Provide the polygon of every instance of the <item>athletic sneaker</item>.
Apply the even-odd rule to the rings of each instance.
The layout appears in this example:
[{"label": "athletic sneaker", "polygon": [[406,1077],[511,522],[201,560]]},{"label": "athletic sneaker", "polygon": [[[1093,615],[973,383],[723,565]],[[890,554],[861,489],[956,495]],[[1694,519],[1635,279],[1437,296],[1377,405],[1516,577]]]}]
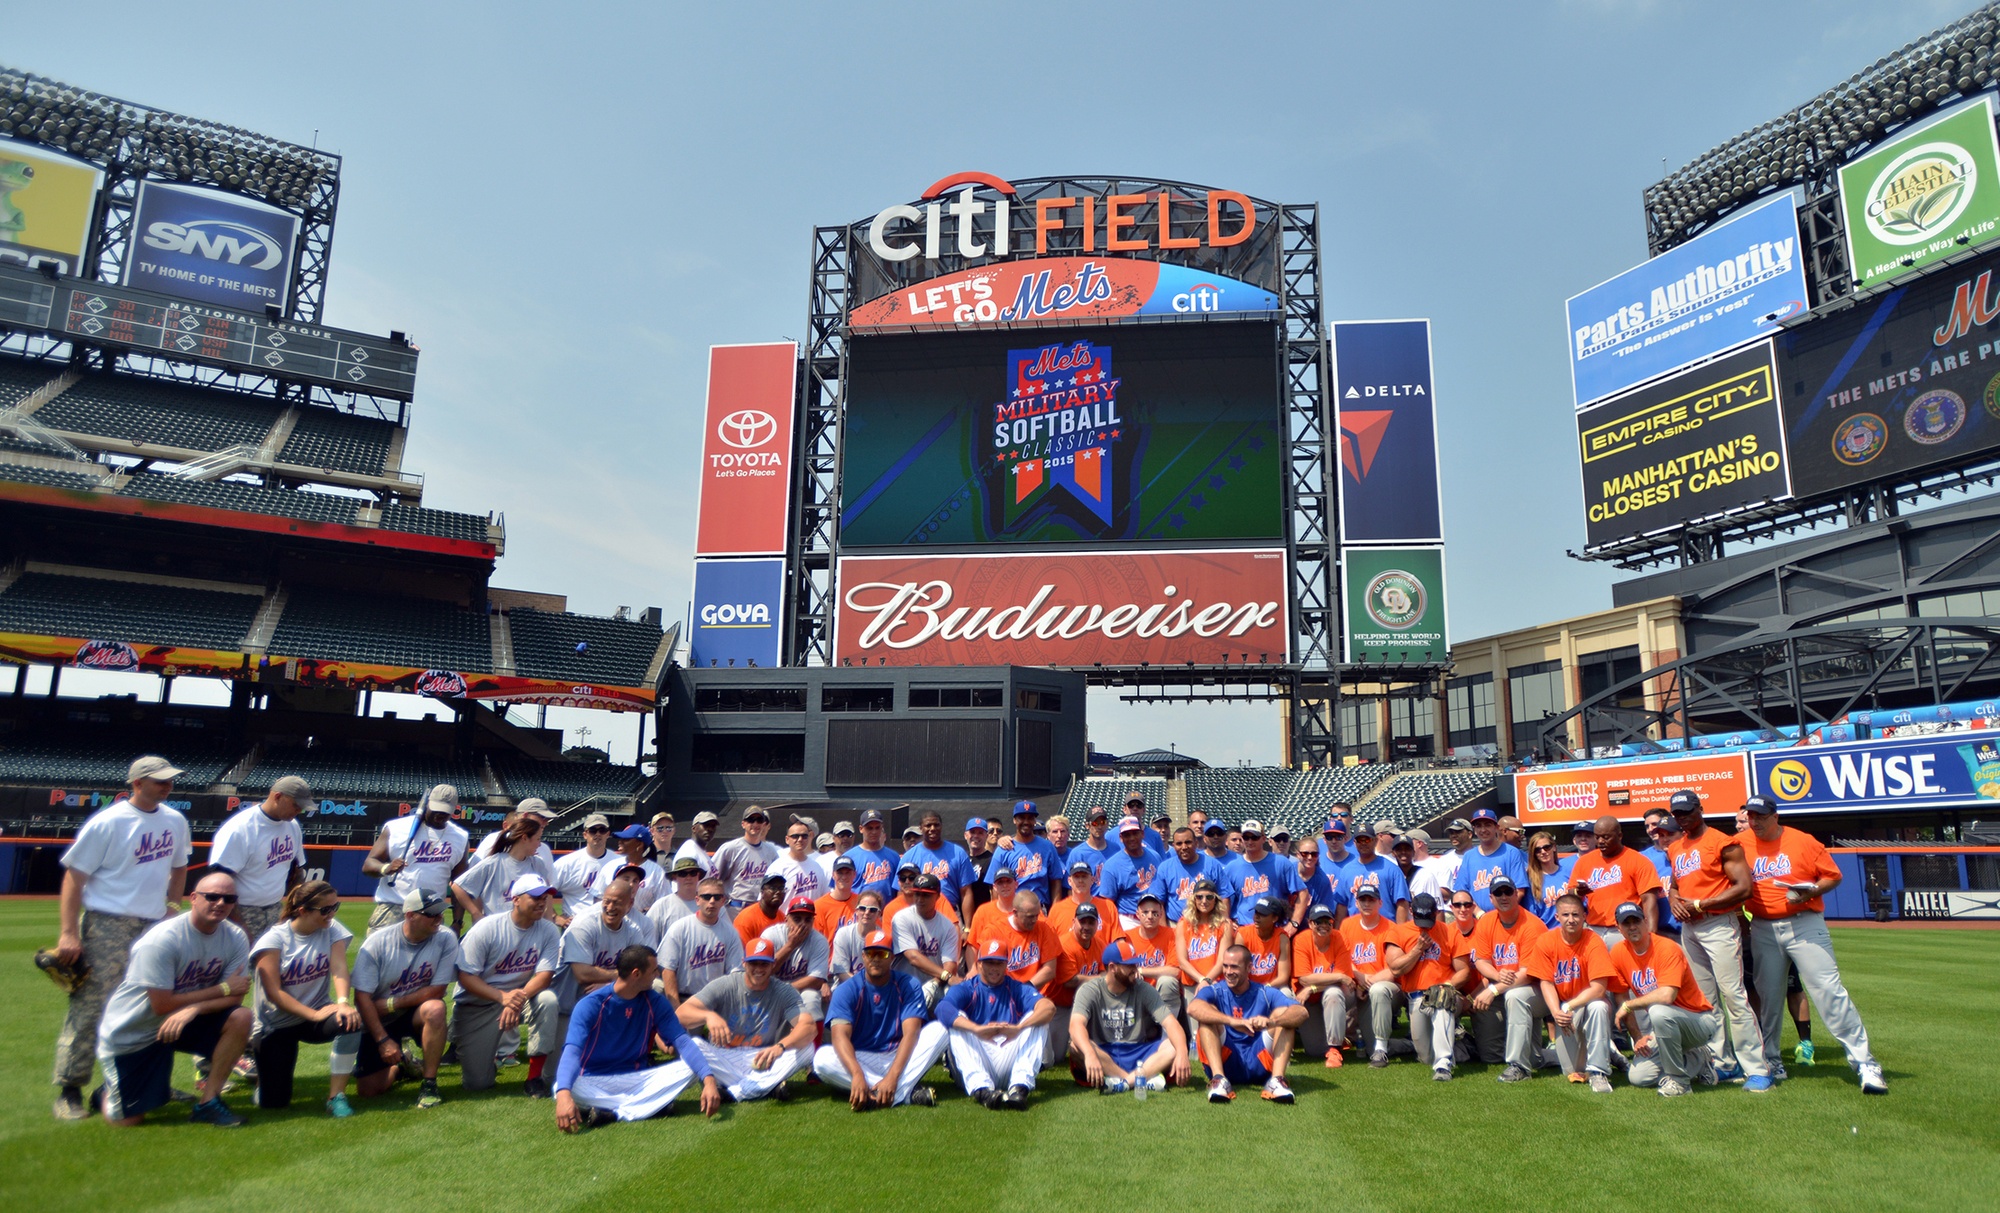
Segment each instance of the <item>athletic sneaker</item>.
[{"label": "athletic sneaker", "polygon": [[1695,1076],[1696,1083],[1706,1086],[1715,1086],[1719,1084],[1720,1080],[1717,1068],[1711,1059],[1704,1062],[1703,1067]]},{"label": "athletic sneaker", "polygon": [[336,1118],[347,1118],[354,1115],[354,1110],[344,1092],[331,1096],[326,1102],[326,1107],[329,1114]]},{"label": "athletic sneaker", "polygon": [[1771,1070],[1770,1076],[1774,1082],[1782,1082],[1788,1080],[1788,1074],[1782,1063],[1774,1065]]},{"label": "athletic sneaker", "polygon": [[1869,1062],[1860,1065],[1859,1070],[1861,1090],[1865,1094],[1886,1094],[1888,1089],[1880,1063]]},{"label": "athletic sneaker", "polygon": [[1156,1074],[1145,1080],[1141,1085],[1147,1090],[1154,1092],[1164,1092],[1167,1088],[1167,1081],[1163,1074]]},{"label": "athletic sneaker", "polygon": [[502,1069],[514,1067],[520,1064],[519,1055],[510,1053],[496,1056],[496,1066]]},{"label": "athletic sneaker", "polygon": [[1607,1075],[1601,1073],[1593,1072],[1588,1075],[1588,1084],[1591,1092],[1597,1094],[1608,1094],[1613,1093],[1613,1086]]},{"label": "athletic sneaker", "polygon": [[1718,1082],[1737,1083],[1745,1080],[1745,1074],[1739,1065],[1733,1064],[1729,1065],[1716,1067],[1715,1075]]},{"label": "athletic sneaker", "polygon": [[1028,1104],[1029,1088],[1022,1085],[1015,1085],[1009,1087],[1005,1094],[1000,1098],[1000,1106],[1005,1110],[1026,1111]]},{"label": "athletic sneaker", "polygon": [[1261,1095],[1263,1099],[1271,1102],[1288,1105],[1294,1103],[1294,1094],[1287,1084],[1281,1079],[1274,1076],[1263,1085]]},{"label": "athletic sneaker", "polygon": [[588,1108],[588,1128],[600,1128],[607,1127],[617,1122],[618,1118],[614,1111],[604,1108]]},{"label": "athletic sneaker", "polygon": [[782,1080],[772,1092],[771,1096],[777,1103],[789,1103],[793,1096],[793,1091],[789,1080]]},{"label": "athletic sneaker", "polygon": [[546,1078],[538,1077],[531,1077],[524,1082],[523,1089],[523,1095],[533,1099],[546,1099],[551,1097],[550,1085]]},{"label": "athletic sneaker", "polygon": [[85,1105],[79,1086],[65,1085],[53,1105],[54,1117],[59,1120],[76,1121],[87,1119],[90,1115],[90,1109]]},{"label": "athletic sneaker", "polygon": [[178,1087],[170,1087],[169,1102],[176,1102],[185,1103],[191,1106],[201,1101],[198,1092],[189,1091]]},{"label": "athletic sneaker", "polygon": [[934,1091],[928,1086],[918,1086],[912,1090],[908,1102],[911,1106],[924,1107],[935,1107],[937,1102]]},{"label": "athletic sneaker", "polygon": [[1121,1095],[1127,1093],[1131,1090],[1131,1085],[1127,1080],[1106,1075],[1102,1080],[1099,1087],[1101,1095]]},{"label": "athletic sneaker", "polygon": [[1814,1043],[1810,1040],[1802,1040],[1797,1043],[1794,1053],[1794,1063],[1804,1067],[1812,1067],[1815,1063]]},{"label": "athletic sneaker", "polygon": [[1532,1076],[1530,1071],[1526,1068],[1517,1064],[1509,1063],[1496,1080],[1502,1083],[1516,1083],[1529,1080]]},{"label": "athletic sneaker", "polygon": [[1325,1054],[1324,1063],[1326,1068],[1331,1069],[1341,1068],[1343,1064],[1343,1058],[1341,1050],[1337,1047],[1328,1049]]},{"label": "athletic sneaker", "polygon": [[422,1109],[434,1108],[441,1105],[443,1101],[437,1085],[437,1081],[433,1078],[423,1080],[415,1107]]},{"label": "athletic sneaker", "polygon": [[1566,1076],[1569,1083],[1576,1085],[1583,1085],[1588,1083],[1589,1079],[1583,1072],[1570,1072]]},{"label": "athletic sneaker", "polygon": [[1743,1090],[1747,1092],[1760,1093],[1771,1091],[1777,1085],[1771,1076],[1759,1076],[1748,1077],[1743,1084]]},{"label": "athletic sneaker", "polygon": [[1233,1101],[1235,1095],[1232,1084],[1225,1078],[1219,1077],[1211,1081],[1208,1091],[1208,1101],[1212,1103],[1225,1103]]},{"label": "athletic sneaker", "polygon": [[973,1093],[972,1097],[981,1107],[991,1110],[998,1109],[1000,1101],[1000,1092],[993,1088],[988,1087]]},{"label": "athletic sneaker", "polygon": [[1434,1081],[1445,1082],[1450,1082],[1453,1078],[1453,1072],[1451,1067],[1447,1066],[1434,1067]]},{"label": "athletic sneaker", "polygon": [[1388,1064],[1387,1052],[1379,1050],[1372,1053],[1369,1063],[1371,1068],[1385,1068]]},{"label": "athletic sneaker", "polygon": [[238,1127],[245,1122],[243,1117],[231,1111],[218,1097],[197,1104],[190,1112],[190,1123],[205,1123],[220,1128]]},{"label": "athletic sneaker", "polygon": [[1663,1076],[1658,1082],[1658,1092],[1663,1097],[1676,1097],[1690,1094],[1690,1089],[1684,1084],[1675,1078]]},{"label": "athletic sneaker", "polygon": [[233,1066],[233,1074],[252,1084],[256,1082],[258,1075],[257,1067],[253,1058],[247,1054],[243,1054],[237,1059]]}]

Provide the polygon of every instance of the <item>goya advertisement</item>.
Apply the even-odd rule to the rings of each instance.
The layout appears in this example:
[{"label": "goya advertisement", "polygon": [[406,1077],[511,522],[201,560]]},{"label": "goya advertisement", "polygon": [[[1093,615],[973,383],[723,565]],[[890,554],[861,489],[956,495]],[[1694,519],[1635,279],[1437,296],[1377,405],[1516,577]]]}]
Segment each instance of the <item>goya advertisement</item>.
[{"label": "goya advertisement", "polygon": [[25,144],[0,138],[0,261],[31,269],[46,267],[68,276],[81,275],[97,193],[104,175],[92,166]]},{"label": "goya advertisement", "polygon": [[696,559],[690,608],[690,667],[775,667],[781,663],[785,562],[782,558],[725,560]]},{"label": "goya advertisement", "polygon": [[1335,398],[1341,473],[1340,505],[1343,537],[1347,542],[1374,543],[1440,542],[1442,538],[1430,332],[1429,320],[1338,322],[1332,332]]},{"label": "goya advertisement", "polygon": [[1754,791],[1771,797],[1784,809],[1804,812],[2000,805],[2000,740],[1985,729],[1965,732],[1757,752],[1750,756]]},{"label": "goya advertisement", "polygon": [[1408,663],[1441,662],[1448,658],[1442,548],[1361,549],[1349,547],[1341,551],[1346,618],[1346,660],[1351,663],[1370,662]]},{"label": "goya advertisement", "polygon": [[1786,331],[1777,341],[1793,491],[1801,497],[1959,463],[2000,446],[2000,324],[2000,253],[1989,253],[1973,261],[1885,291],[1848,310]]},{"label": "goya advertisement", "polygon": [[1852,274],[1857,289],[1925,269],[1926,264],[2000,238],[2000,155],[1996,155],[1995,116],[1991,97],[1982,97],[1919,129],[1903,135],[1840,168],[1838,176]]},{"label": "goya advertisement", "polygon": [[1275,293],[1239,280],[1170,263],[1114,257],[1053,257],[993,264],[942,276],[901,289],[853,308],[848,319],[851,330],[917,326],[996,324],[1024,325],[1143,316],[1197,316],[1276,312],[1281,305]]},{"label": "goya advertisement", "polygon": [[288,298],[293,254],[301,222],[296,215],[218,190],[149,181],[141,184],[135,206],[133,243],[127,257],[126,284],[192,300],[257,311],[268,305],[284,306]]},{"label": "goya advertisement", "polygon": [[1282,440],[1275,327],[1266,323],[1075,329],[1041,339],[1016,332],[857,338],[851,345],[843,455],[841,537],[843,547],[930,545],[1276,539],[1281,537]]},{"label": "goya advertisement", "polygon": [[1593,546],[1728,512],[1761,501],[1786,498],[1791,492],[1783,446],[1783,429],[1771,343],[1767,341],[1621,395],[1576,414],[1588,542]]}]

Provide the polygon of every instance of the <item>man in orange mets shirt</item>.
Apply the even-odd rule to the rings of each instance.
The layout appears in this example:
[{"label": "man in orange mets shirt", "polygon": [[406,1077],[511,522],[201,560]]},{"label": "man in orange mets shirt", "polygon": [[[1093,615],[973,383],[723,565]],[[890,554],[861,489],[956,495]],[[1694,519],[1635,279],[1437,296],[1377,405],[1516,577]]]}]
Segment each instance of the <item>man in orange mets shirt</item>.
[{"label": "man in orange mets shirt", "polygon": [[1472,965],[1486,981],[1470,1001],[1474,1049],[1482,1064],[1497,1064],[1507,1059],[1505,1041],[1510,1007],[1517,1002],[1526,1005],[1538,996],[1535,982],[1520,968],[1529,945],[1548,929],[1538,916],[1522,908],[1522,892],[1505,873],[1494,876],[1487,889],[1496,907],[1481,916],[1470,938]]},{"label": "man in orange mets shirt", "polygon": [[1316,1000],[1320,1014],[1317,1027],[1310,1016],[1300,1034],[1308,1052],[1322,1050],[1327,1069],[1342,1066],[1341,1046],[1345,1043],[1349,1012],[1355,1000],[1355,981],[1349,970],[1347,949],[1334,924],[1335,910],[1324,903],[1313,905],[1307,913],[1307,930],[1299,932],[1292,940],[1292,976],[1297,995],[1311,1012]]},{"label": "man in orange mets shirt", "polygon": [[1350,957],[1350,967],[1359,988],[1357,998],[1366,1002],[1365,1015],[1359,1026],[1374,1069],[1386,1066],[1396,1007],[1402,998],[1399,976],[1418,962],[1418,934],[1414,927],[1383,917],[1379,885],[1365,878],[1352,889],[1358,912],[1342,921],[1338,930]]},{"label": "man in orange mets shirt", "polygon": [[[1544,933],[1530,946],[1522,968],[1538,982],[1539,996],[1517,1020],[1510,1001],[1508,1031],[1509,1063],[1499,1081],[1517,1082],[1531,1076],[1530,1051],[1543,1012],[1555,1025],[1554,1045],[1559,1062],[1573,1083],[1587,1082],[1593,1093],[1609,1093],[1611,1010],[1608,999],[1609,983],[1615,974],[1605,944],[1586,925],[1583,897],[1571,892],[1557,899],[1558,929]],[[1650,872],[1650,862],[1633,857]]]},{"label": "man in orange mets shirt", "polygon": [[1621,823],[1613,815],[1598,818],[1593,828],[1596,850],[1580,852],[1570,873],[1571,889],[1586,896],[1587,924],[1607,946],[1620,939],[1614,919],[1615,907],[1628,901],[1641,906],[1649,923],[1657,927],[1657,901],[1662,889],[1658,874],[1648,859],[1624,845]]},{"label": "man in orange mets shirt", "polygon": [[1685,789],[1673,793],[1668,808],[1682,832],[1666,846],[1672,871],[1669,903],[1674,914],[1683,924],[1681,941],[1692,976],[1706,1000],[1720,1008],[1709,1045],[1717,1070],[1726,1081],[1742,1075],[1749,1090],[1768,1090],[1772,1082],[1764,1060],[1761,1030],[1751,1006],[1744,977],[1742,911],[1754,888],[1743,846],[1732,834],[1705,826],[1699,794]]},{"label": "man in orange mets shirt", "polygon": [[1615,986],[1628,996],[1614,1018],[1625,1024],[1634,1042],[1635,1056],[1627,1072],[1633,1086],[1656,1086],[1663,1097],[1685,1096],[1695,1080],[1711,1086],[1717,1081],[1707,1045],[1719,1017],[1693,981],[1683,951],[1670,940],[1655,934],[1637,904],[1625,903],[1615,910],[1622,939],[1609,950]]},{"label": "man in orange mets shirt", "polygon": [[1469,946],[1453,921],[1440,919],[1435,898],[1427,892],[1411,898],[1412,924],[1418,933],[1417,962],[1401,976],[1402,988],[1407,997],[1411,1039],[1419,1060],[1432,1067],[1435,1081],[1451,1081],[1455,1067],[1456,998],[1451,999],[1450,1009],[1432,1005],[1426,994],[1435,986],[1447,986],[1455,993],[1461,990],[1472,974]]}]

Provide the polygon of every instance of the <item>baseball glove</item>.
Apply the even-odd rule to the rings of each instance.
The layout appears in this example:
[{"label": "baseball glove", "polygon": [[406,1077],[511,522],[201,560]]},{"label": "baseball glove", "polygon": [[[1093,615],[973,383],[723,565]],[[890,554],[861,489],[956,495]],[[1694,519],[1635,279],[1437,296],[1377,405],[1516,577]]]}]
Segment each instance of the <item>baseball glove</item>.
[{"label": "baseball glove", "polygon": [[36,966],[40,969],[67,995],[73,995],[85,985],[89,975],[89,965],[80,959],[73,963],[66,963],[60,960],[55,949],[43,948],[37,951],[34,958]]},{"label": "baseball glove", "polygon": [[1426,1009],[1455,1017],[1461,1013],[1462,1000],[1459,991],[1450,985],[1440,983],[1430,987],[1424,992],[1422,1004]]}]

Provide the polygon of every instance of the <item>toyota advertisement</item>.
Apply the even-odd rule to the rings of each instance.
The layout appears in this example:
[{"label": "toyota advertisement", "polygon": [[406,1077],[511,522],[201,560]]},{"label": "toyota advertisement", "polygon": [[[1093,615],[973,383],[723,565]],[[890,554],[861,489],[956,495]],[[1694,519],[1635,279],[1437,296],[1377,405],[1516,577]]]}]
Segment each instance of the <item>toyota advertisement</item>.
[{"label": "toyota advertisement", "polygon": [[1070,667],[1202,664],[1282,664],[1288,657],[1286,562],[1283,550],[1203,550],[842,557],[838,565],[835,655],[842,664],[897,665],[1037,665]]},{"label": "toyota advertisement", "polygon": [[797,371],[797,346],[793,342],[711,347],[696,542],[696,556],[779,555],[785,554],[792,470],[794,384]]},{"label": "toyota advertisement", "polygon": [[124,284],[192,300],[258,312],[270,304],[282,309],[288,301],[291,269],[301,223],[299,217],[245,198],[215,190],[149,181],[139,186]]}]

